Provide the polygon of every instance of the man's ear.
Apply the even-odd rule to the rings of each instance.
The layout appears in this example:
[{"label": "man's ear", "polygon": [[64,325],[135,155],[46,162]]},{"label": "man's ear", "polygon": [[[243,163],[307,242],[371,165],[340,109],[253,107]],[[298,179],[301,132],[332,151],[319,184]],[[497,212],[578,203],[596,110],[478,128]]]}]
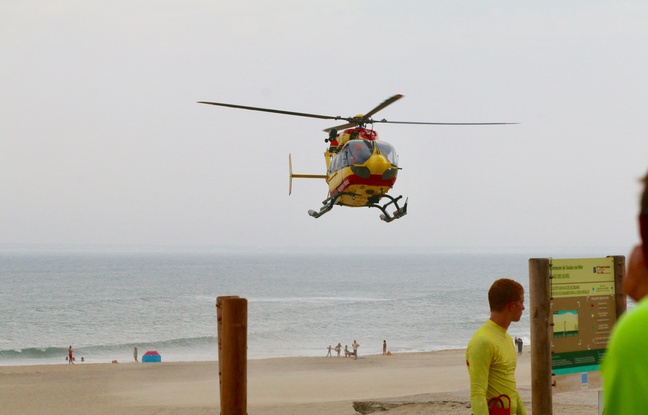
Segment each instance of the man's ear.
[{"label": "man's ear", "polygon": [[644,261],[647,267],[648,265],[648,214],[641,213],[639,217],[639,223],[640,233],[642,240],[644,257]]}]

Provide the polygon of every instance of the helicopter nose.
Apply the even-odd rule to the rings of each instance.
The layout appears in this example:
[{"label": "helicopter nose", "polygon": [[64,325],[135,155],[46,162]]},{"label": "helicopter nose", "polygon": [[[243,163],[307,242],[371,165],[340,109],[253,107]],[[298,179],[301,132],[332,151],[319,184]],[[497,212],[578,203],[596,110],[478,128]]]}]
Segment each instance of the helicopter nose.
[{"label": "helicopter nose", "polygon": [[366,166],[370,171],[372,175],[382,175],[386,171],[391,169],[392,165],[383,154],[375,154],[367,161]]}]

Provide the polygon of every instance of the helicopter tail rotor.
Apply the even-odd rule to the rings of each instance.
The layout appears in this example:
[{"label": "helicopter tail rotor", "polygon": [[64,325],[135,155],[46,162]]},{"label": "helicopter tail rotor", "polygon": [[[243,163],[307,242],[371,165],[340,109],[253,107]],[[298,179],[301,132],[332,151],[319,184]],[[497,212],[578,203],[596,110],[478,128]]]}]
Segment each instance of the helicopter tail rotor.
[{"label": "helicopter tail rotor", "polygon": [[322,179],[320,178],[326,179],[327,175],[302,174],[294,174],[292,170],[292,160],[290,152],[289,154],[289,195],[291,194],[292,188],[292,179],[295,178],[315,178]]},{"label": "helicopter tail rotor", "polygon": [[293,176],[292,169],[292,164],[291,153],[289,153],[289,195],[291,195],[292,189],[292,180]]}]

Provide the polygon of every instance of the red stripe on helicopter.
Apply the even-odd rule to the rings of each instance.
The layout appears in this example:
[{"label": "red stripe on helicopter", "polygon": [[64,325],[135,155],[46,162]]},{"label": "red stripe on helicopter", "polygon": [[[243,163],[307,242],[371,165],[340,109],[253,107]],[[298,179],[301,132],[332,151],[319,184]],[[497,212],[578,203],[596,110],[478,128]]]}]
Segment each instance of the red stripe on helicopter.
[{"label": "red stripe on helicopter", "polygon": [[390,179],[384,180],[381,175],[371,175],[369,179],[365,179],[355,175],[350,175],[344,179],[342,183],[338,187],[337,186],[332,194],[333,195],[345,192],[350,186],[359,185],[370,187],[381,187],[387,190],[393,187],[396,180],[395,177]]}]

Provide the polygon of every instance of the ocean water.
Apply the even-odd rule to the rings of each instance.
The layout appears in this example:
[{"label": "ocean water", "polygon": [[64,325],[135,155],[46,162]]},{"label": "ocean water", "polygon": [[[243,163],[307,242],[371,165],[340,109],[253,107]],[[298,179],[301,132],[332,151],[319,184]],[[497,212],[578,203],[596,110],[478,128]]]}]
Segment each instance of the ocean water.
[{"label": "ocean water", "polygon": [[[217,360],[217,330],[215,301],[218,296],[235,295],[248,299],[248,358],[303,356],[324,356],[328,345],[360,343],[359,355],[382,353],[382,341],[387,340],[389,350],[395,353],[436,350],[465,347],[472,334],[488,317],[487,289],[496,278],[513,278],[528,287],[528,254],[473,254],[451,253],[421,254],[389,254],[377,253],[334,255],[329,252],[309,254],[263,253],[19,253],[0,252],[0,365],[65,363],[68,345],[72,345],[78,364],[82,355],[86,362],[132,361],[132,349],[137,346],[140,356],[148,350],[157,350],[165,361],[194,361]],[[521,321],[512,325],[508,332],[529,342],[529,315],[525,312]]]}]

